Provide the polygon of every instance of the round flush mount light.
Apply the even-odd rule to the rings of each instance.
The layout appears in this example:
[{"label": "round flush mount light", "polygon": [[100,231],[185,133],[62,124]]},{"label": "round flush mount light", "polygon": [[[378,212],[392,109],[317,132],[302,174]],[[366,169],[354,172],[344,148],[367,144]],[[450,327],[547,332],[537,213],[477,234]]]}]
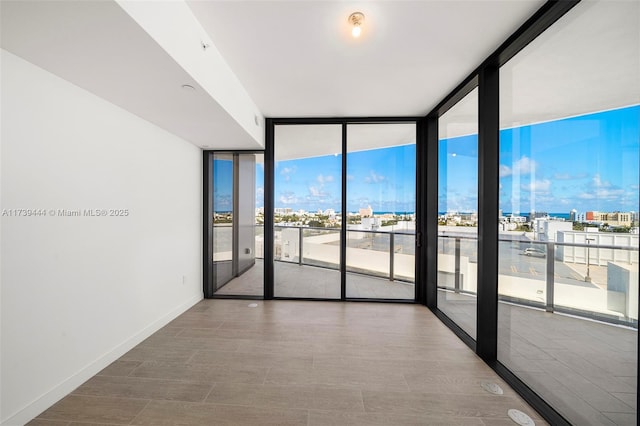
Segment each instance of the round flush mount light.
[{"label": "round flush mount light", "polygon": [[352,37],[358,38],[361,34],[362,28],[362,24],[365,18],[364,14],[360,12],[354,12],[349,16],[348,21],[352,26]]}]

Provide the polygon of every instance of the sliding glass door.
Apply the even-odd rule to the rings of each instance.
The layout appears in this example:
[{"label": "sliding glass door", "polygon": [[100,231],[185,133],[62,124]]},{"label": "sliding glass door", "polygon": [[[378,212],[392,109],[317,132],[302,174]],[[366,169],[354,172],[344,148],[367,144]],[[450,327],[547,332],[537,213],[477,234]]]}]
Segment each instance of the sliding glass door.
[{"label": "sliding glass door", "polygon": [[346,293],[347,298],[415,299],[415,222],[416,166],[415,123],[376,124],[348,124],[347,129],[347,196]]},{"label": "sliding glass door", "polygon": [[263,272],[263,255],[264,171],[264,157],[262,153],[227,152],[209,153],[207,163],[209,182],[207,225],[209,232],[209,253],[207,261],[209,270],[209,282],[205,288],[208,297],[215,295],[229,295],[262,296],[264,287]]},{"label": "sliding glass door", "polygon": [[274,170],[274,293],[276,297],[341,299],[341,286],[340,263],[342,222],[341,218],[342,132],[340,125],[293,125],[275,127]]},{"label": "sliding glass door", "polygon": [[329,299],[415,299],[416,122],[384,123],[356,123],[340,122],[327,124],[277,124],[274,131],[274,209],[273,213],[274,257],[274,297]]}]

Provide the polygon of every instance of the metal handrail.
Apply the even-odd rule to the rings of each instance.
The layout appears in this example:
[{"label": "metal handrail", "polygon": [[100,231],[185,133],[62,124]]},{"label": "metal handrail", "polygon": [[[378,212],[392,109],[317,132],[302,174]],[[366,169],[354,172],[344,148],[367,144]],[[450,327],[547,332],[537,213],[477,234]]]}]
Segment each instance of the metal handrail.
[{"label": "metal handrail", "polygon": [[[378,234],[389,235],[389,280],[393,282],[396,278],[394,269],[395,263],[395,235],[403,235],[416,236],[415,232],[379,230],[371,230],[349,229],[348,228],[344,230],[348,233],[354,233],[354,232],[370,234]],[[341,232],[342,228],[313,227],[305,226],[299,226],[279,225],[275,224],[273,228],[286,229],[298,229],[298,250],[297,248],[298,265],[309,265],[303,261],[303,247],[304,243],[303,232],[305,230],[320,231],[336,231]],[[375,276],[377,275],[369,274]]]}]

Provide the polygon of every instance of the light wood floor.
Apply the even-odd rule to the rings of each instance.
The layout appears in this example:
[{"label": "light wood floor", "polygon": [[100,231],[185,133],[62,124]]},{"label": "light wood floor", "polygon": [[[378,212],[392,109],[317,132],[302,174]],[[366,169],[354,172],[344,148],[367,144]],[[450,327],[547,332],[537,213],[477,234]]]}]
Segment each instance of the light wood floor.
[{"label": "light wood floor", "polygon": [[[516,408],[530,415],[538,425],[547,424],[461,341],[423,306],[402,304],[284,301],[204,300],[132,350],[32,421],[30,425],[128,424],[135,425],[395,425],[515,425],[507,416],[507,409]],[[500,396],[487,393],[479,386],[482,381],[498,382],[506,392]]]}]

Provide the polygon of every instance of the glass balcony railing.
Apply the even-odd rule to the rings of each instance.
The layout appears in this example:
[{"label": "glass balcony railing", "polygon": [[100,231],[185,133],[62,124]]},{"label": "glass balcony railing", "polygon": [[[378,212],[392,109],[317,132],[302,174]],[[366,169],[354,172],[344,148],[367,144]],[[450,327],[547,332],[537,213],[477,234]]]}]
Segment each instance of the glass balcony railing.
[{"label": "glass balcony railing", "polygon": [[[630,247],[590,244],[527,241],[499,239],[499,301],[545,309],[548,313],[558,311],[586,318],[638,328],[638,271],[639,247]],[[476,297],[477,261],[475,247],[476,237],[440,236],[438,243],[438,288],[443,291],[449,291]]]},{"label": "glass balcony railing", "polygon": [[638,313],[638,247],[627,247],[593,244],[561,243],[562,242],[526,243],[500,240],[500,275],[499,300],[514,301],[543,308],[549,312],[562,311],[589,318],[631,326],[637,329]]},{"label": "glass balcony railing", "polygon": [[[414,282],[415,277],[415,234],[404,232],[386,232],[362,230],[347,230],[347,257],[346,268],[348,272],[356,273],[398,281]],[[340,270],[340,229],[287,226],[274,226],[274,257],[276,261],[323,267],[336,270]]]}]

